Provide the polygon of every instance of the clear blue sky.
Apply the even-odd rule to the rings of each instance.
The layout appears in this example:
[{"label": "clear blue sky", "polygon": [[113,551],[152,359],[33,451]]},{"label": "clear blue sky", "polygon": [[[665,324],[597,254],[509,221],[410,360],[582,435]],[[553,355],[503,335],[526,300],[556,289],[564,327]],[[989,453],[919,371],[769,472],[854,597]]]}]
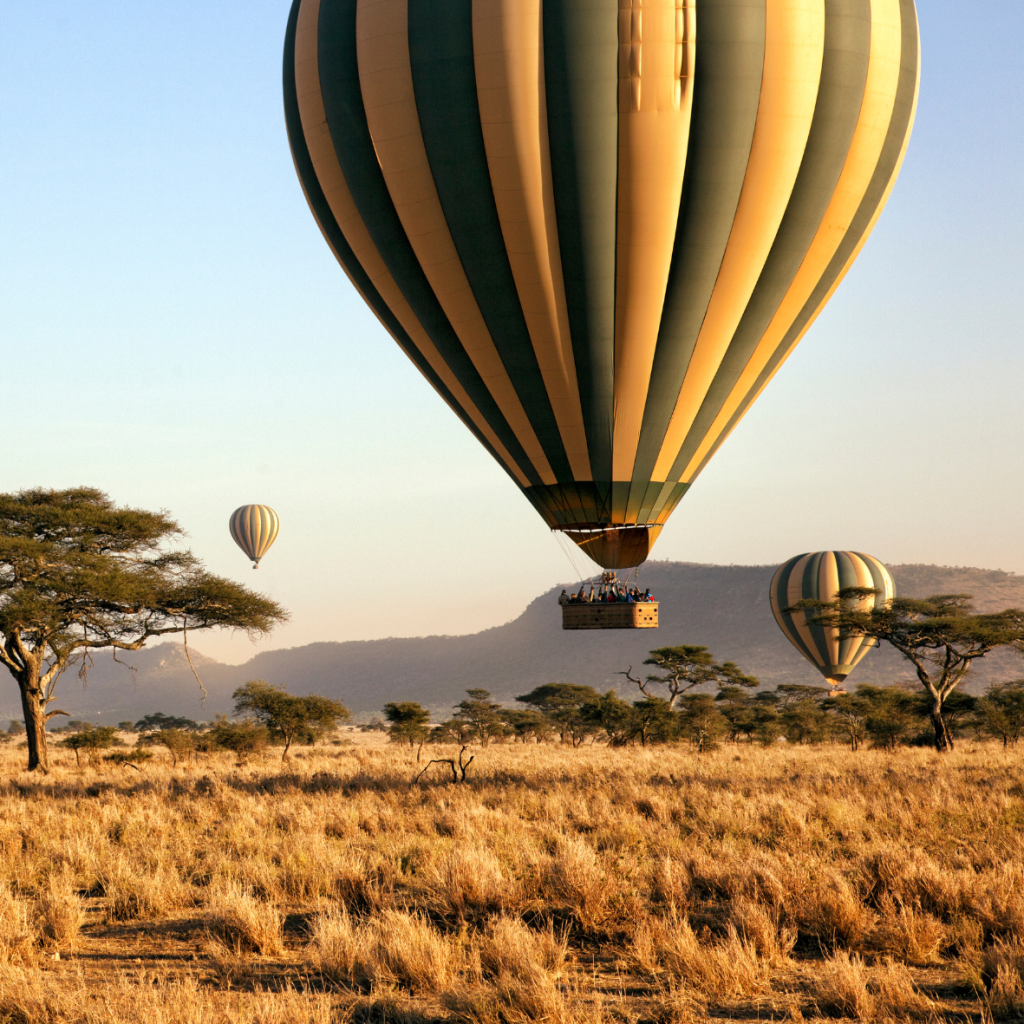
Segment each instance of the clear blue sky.
[{"label": "clear blue sky", "polygon": [[[279,80],[286,0],[140,2],[15,0],[0,7],[0,318],[4,343],[1,489],[88,484],[104,488],[119,502],[170,509],[188,531],[190,546],[216,571],[259,586],[289,607],[294,620],[261,647],[293,646],[314,641],[473,631],[511,619],[544,588],[574,578],[567,558],[531,508],[409,364],[358,299],[320,237],[292,170],[283,123]],[[1010,0],[922,0],[923,80],[918,118],[904,170],[878,228],[825,314],[678,508],[655,550],[655,557],[726,563],[773,563],[804,550],[832,547],[863,549],[889,562],[932,562],[1024,571],[1024,420],[1022,146],[1024,5]],[[282,515],[282,536],[256,575],[228,537],[227,515],[247,501],[268,503]],[[228,635],[196,637],[196,647],[222,660],[243,661],[253,653],[248,640]],[[359,502],[367,492],[382,496],[379,506]]]}]

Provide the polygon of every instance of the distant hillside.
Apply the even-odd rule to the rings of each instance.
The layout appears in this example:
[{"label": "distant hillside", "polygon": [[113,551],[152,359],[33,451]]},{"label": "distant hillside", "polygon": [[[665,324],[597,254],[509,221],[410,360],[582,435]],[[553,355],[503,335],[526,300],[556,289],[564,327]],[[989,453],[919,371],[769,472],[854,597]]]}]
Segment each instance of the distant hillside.
[{"label": "distant hillside", "polygon": [[[771,687],[783,682],[815,683],[821,679],[781,635],[768,606],[768,586],[776,566],[721,566],[652,561],[643,567],[640,577],[660,601],[660,630],[562,632],[556,588],[534,600],[518,618],[504,625],[470,635],[321,643],[261,653],[242,666],[222,665],[192,650],[192,658],[210,696],[200,708],[200,692],[179,644],[163,644],[120,659],[134,666],[134,672],[99,655],[84,684],[72,674],[63,681],[56,705],[78,717],[110,723],[158,711],[204,720],[231,709],[230,693],[247,679],[262,678],[300,693],[315,692],[343,699],[358,716],[367,717],[389,700],[417,700],[444,714],[468,687],[483,686],[504,702],[544,682],[562,681],[623,690],[622,670],[639,667],[651,647],[687,642],[707,645],[719,659],[730,659]],[[939,593],[972,593],[979,611],[1024,605],[1024,577],[996,570],[917,565],[891,566],[899,594],[921,597]],[[867,656],[851,681],[882,683],[908,678],[905,662],[885,647]],[[972,688],[982,687],[988,679],[1024,676],[1024,662],[1014,654],[991,655],[972,681]],[[0,715],[20,717],[13,679],[0,690]]]}]

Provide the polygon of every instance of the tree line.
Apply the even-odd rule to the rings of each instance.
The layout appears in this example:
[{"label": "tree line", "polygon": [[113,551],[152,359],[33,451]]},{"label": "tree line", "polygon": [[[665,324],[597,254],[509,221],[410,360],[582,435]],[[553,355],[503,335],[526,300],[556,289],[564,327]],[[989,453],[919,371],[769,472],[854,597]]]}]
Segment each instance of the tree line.
[{"label": "tree line", "polygon": [[[853,692],[831,696],[828,688],[788,683],[754,693],[724,682],[713,692],[687,692],[674,702],[652,694],[630,702],[611,689],[603,694],[588,685],[551,683],[516,698],[523,708],[510,708],[493,701],[488,690],[473,688],[448,719],[431,724],[431,712],[416,702],[392,702],[382,709],[391,741],[421,748],[425,744],[556,743],[573,745],[601,742],[617,747],[687,742],[699,752],[714,749],[724,740],[769,746],[781,739],[801,745],[843,742],[856,751],[864,745],[891,750],[904,745],[934,746],[930,697],[901,685],[885,686],[859,685]],[[952,737],[972,736],[997,739],[1008,745],[1018,743],[1024,733],[1024,683],[1024,679],[995,684],[983,698],[959,692],[946,705],[946,727]]]},{"label": "tree line", "polygon": [[[152,757],[151,746],[164,747],[170,754],[174,765],[196,755],[220,750],[233,752],[241,761],[271,745],[283,747],[282,760],[287,760],[292,745],[316,743],[352,717],[343,702],[317,695],[298,696],[263,680],[252,680],[233,691],[235,721],[220,713],[212,723],[199,723],[186,718],[153,713],[135,723],[123,722],[116,726],[96,726],[87,722],[70,722],[60,732],[59,746],[73,750],[79,765],[83,752],[92,764],[101,758],[105,761],[137,768]],[[138,734],[134,746],[130,747],[119,735],[126,732]],[[17,735],[16,723],[12,722],[10,735]]]}]

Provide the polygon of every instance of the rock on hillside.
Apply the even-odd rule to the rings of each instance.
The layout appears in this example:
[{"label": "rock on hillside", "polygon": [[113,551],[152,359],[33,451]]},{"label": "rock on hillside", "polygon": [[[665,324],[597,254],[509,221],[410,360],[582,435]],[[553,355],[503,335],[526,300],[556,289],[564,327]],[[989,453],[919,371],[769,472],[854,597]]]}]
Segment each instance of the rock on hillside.
[{"label": "rock on hillside", "polygon": [[[776,566],[720,566],[653,561],[642,568],[641,579],[661,601],[660,630],[562,632],[556,598],[559,587],[537,598],[514,621],[476,634],[322,643],[261,653],[242,666],[223,665],[191,652],[209,696],[204,705],[180,644],[165,643],[123,658],[135,667],[134,673],[106,657],[97,657],[85,686],[72,676],[64,681],[57,705],[75,716],[106,724],[158,711],[203,720],[231,709],[230,692],[250,678],[264,678],[298,693],[315,692],[343,699],[356,714],[367,718],[389,700],[417,700],[444,715],[469,687],[482,686],[505,702],[540,684],[553,681],[580,683],[627,692],[622,670],[639,668],[650,647],[682,643],[704,643],[721,659],[730,659],[771,686],[784,682],[818,683],[820,678],[782,636],[770,612],[767,589]],[[995,570],[908,565],[891,567],[900,594],[921,597],[939,593],[970,593],[981,611],[1024,605],[1024,577]],[[879,684],[910,678],[904,661],[885,647],[868,655],[852,680]],[[1017,655],[1000,654],[988,657],[970,685],[976,690],[992,678],[1024,677],[1024,664]],[[5,715],[16,715],[18,706],[12,679],[1,706]]]}]

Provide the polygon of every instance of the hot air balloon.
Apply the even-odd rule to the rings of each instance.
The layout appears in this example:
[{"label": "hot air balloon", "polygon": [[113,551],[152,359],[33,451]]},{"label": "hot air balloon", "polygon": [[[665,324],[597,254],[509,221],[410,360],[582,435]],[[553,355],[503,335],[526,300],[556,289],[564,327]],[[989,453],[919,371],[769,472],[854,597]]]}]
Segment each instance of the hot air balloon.
[{"label": "hot air balloon", "polygon": [[564,532],[605,569],[628,568],[643,562],[672,510],[803,336],[855,260],[889,195],[907,146],[918,94],[920,38],[912,0],[293,0],[283,58],[285,109],[293,160],[314,218],[350,280],[406,354],[528,498],[552,530]]},{"label": "hot air balloon", "polygon": [[258,569],[259,562],[275,541],[279,532],[279,518],[276,512],[268,506],[255,504],[241,506],[233,512],[229,521],[231,535],[235,542],[253,562],[253,568]]},{"label": "hot air balloon", "polygon": [[867,611],[895,597],[895,585],[889,572],[881,562],[868,554],[846,551],[823,551],[795,556],[779,567],[771,582],[770,603],[776,621],[788,639],[837,690],[874,644],[873,640],[860,637],[840,638],[837,630],[813,623],[814,611],[809,622],[805,611],[785,611],[803,600],[829,602],[836,599],[838,591],[850,587],[872,588],[878,592],[875,596],[863,599],[858,606],[860,610]]}]

